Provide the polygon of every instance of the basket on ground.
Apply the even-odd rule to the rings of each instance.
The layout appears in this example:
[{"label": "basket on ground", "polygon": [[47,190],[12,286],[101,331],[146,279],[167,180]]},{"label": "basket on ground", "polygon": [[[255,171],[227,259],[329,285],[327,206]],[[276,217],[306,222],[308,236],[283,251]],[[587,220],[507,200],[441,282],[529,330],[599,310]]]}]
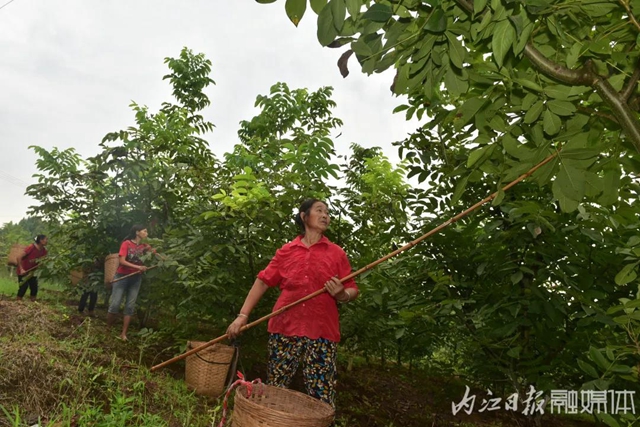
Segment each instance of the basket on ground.
[{"label": "basket on ground", "polygon": [[22,255],[23,255],[26,248],[26,246],[19,244],[13,244],[10,249],[9,256],[8,254],[7,264],[17,266],[18,264],[18,258]]},{"label": "basket on ground", "polygon": [[241,386],[236,390],[234,408],[232,419],[232,427],[327,427],[332,424],[334,417],[334,411],[331,405],[299,392],[264,384],[254,384],[252,392],[248,398],[246,386]]},{"label": "basket on ground", "polygon": [[116,271],[119,265],[119,255],[120,254],[117,253],[108,255],[105,259],[104,276],[104,281],[106,285],[110,285],[116,273]]},{"label": "basket on ground", "polygon": [[[186,359],[185,380],[188,387],[195,390],[196,394],[214,397],[221,395],[225,389],[228,371],[234,355],[235,348],[221,344],[215,344],[207,348],[187,357]],[[188,350],[198,347],[206,343],[198,341],[190,341],[186,344]]]},{"label": "basket on ground", "polygon": [[73,286],[77,285],[85,276],[83,271],[81,269],[71,270],[69,277],[70,281]]}]

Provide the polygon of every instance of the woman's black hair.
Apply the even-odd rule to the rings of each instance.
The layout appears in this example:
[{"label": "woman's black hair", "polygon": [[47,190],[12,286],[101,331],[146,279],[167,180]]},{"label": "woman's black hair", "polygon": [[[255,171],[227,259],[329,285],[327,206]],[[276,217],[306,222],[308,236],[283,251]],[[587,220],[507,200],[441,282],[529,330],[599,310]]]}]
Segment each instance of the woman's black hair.
[{"label": "woman's black hair", "polygon": [[299,208],[299,212],[296,215],[294,219],[300,230],[300,235],[304,235],[306,230],[304,222],[301,216],[301,213],[305,213],[306,216],[310,215],[311,209],[316,202],[320,202],[327,205],[325,201],[318,199],[314,198],[310,198],[303,201]]},{"label": "woman's black hair", "polygon": [[131,228],[124,240],[132,240],[136,238],[137,234],[137,232],[141,231],[147,228],[147,227],[141,224],[136,224],[131,227]]},{"label": "woman's black hair", "polygon": [[35,243],[40,244],[42,240],[46,239],[46,235],[40,234],[34,238]]}]

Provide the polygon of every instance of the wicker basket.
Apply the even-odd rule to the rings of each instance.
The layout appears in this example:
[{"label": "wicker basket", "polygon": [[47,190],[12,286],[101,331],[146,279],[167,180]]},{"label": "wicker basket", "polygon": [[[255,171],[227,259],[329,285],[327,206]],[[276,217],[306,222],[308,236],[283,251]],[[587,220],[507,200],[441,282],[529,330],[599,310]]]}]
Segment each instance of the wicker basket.
[{"label": "wicker basket", "polygon": [[[215,344],[186,358],[185,379],[187,386],[195,391],[196,394],[217,397],[224,392],[229,368],[234,355],[235,348],[220,344]],[[188,341],[187,346],[188,350],[198,347],[206,343],[205,342],[195,341]]]},{"label": "wicker basket", "polygon": [[246,397],[247,393],[246,386],[241,386],[236,390],[234,411],[232,417],[232,427],[287,427],[327,427],[331,425],[334,419],[334,411],[331,405],[299,392],[283,388],[261,384],[256,384],[250,397]]},{"label": "wicker basket", "polygon": [[69,278],[73,286],[77,285],[85,276],[84,272],[82,270],[78,269],[76,270],[72,270],[70,273]]},{"label": "wicker basket", "polygon": [[13,244],[10,249],[9,256],[8,254],[7,264],[17,266],[18,264],[18,257],[22,255],[27,247],[27,246],[19,244]]},{"label": "wicker basket", "polygon": [[105,259],[104,274],[104,283],[109,286],[113,280],[117,269],[119,265],[119,255],[120,254],[117,253],[108,255]]}]

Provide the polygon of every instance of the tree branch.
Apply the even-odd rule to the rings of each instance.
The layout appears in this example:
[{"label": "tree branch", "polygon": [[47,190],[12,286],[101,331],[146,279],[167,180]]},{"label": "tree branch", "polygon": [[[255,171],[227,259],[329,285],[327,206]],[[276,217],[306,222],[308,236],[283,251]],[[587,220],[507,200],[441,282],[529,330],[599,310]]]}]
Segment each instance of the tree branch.
[{"label": "tree branch", "polygon": [[616,118],[616,117],[607,113],[600,112],[596,110],[582,106],[578,105],[577,108],[578,111],[588,114],[592,114],[601,117],[605,118],[619,125],[620,124]]},{"label": "tree branch", "polygon": [[639,23],[633,14],[633,13],[630,7],[628,0],[619,0],[619,2],[625,9],[632,24],[640,31],[640,25]]},{"label": "tree branch", "polygon": [[546,58],[531,42],[528,42],[524,50],[525,55],[528,57],[536,68],[548,77],[552,78],[568,85],[576,85],[593,86],[599,78],[590,60],[577,70],[572,70]]},{"label": "tree branch", "polygon": [[[593,87],[603,100],[613,111],[626,136],[630,139],[636,150],[640,153],[640,122],[636,114],[627,104],[627,99],[618,94],[605,77],[599,75],[592,62],[588,61],[580,68],[575,71],[548,59],[529,41],[526,45],[524,51],[525,55],[539,71],[548,77],[568,85],[581,85]],[[455,0],[458,5],[472,15],[474,11],[473,3],[466,0]],[[630,19],[638,23],[628,9]],[[628,7],[624,2],[623,6]]]},{"label": "tree branch", "polygon": [[621,97],[627,102],[632,94],[635,90],[637,83],[640,78],[640,60],[635,69],[633,74],[627,84],[620,93]]}]

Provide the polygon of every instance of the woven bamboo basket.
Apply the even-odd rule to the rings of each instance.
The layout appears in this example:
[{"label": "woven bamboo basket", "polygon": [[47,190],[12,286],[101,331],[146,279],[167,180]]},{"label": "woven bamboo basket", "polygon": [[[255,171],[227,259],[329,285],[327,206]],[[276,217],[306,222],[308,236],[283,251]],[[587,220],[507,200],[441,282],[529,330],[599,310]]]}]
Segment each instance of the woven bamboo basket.
[{"label": "woven bamboo basket", "polygon": [[120,254],[117,253],[108,255],[105,259],[104,274],[104,281],[106,285],[110,285],[116,273],[116,271],[119,265],[119,255]]},{"label": "woven bamboo basket", "polygon": [[331,405],[299,392],[264,384],[255,384],[251,396],[247,397],[246,386],[241,386],[236,390],[234,408],[232,419],[232,427],[327,427],[332,424],[334,417],[334,411]]},{"label": "woven bamboo basket", "polygon": [[72,270],[70,273],[69,278],[73,286],[77,285],[85,276],[84,272],[82,270],[78,269],[76,270]]},{"label": "woven bamboo basket", "polygon": [[27,246],[19,244],[13,244],[10,249],[10,250],[7,261],[8,264],[11,265],[17,266],[18,264],[18,257],[22,255],[27,247]]},{"label": "woven bamboo basket", "polygon": [[[229,368],[234,355],[235,348],[221,344],[215,344],[186,358],[185,379],[187,386],[195,391],[196,394],[214,397],[217,397],[224,392]],[[205,342],[195,341],[189,341],[186,346],[189,350],[205,344]]]}]

